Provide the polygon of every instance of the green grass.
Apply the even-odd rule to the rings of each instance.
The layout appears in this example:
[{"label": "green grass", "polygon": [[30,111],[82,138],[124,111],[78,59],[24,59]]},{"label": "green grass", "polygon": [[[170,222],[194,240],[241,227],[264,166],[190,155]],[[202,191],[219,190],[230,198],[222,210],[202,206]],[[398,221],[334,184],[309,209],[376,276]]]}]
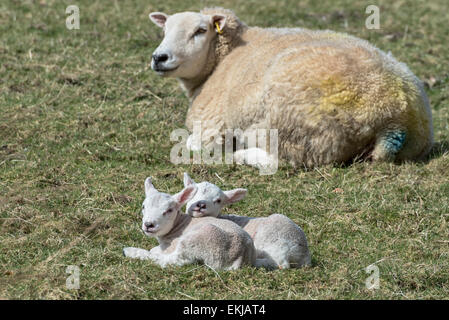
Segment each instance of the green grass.
[{"label": "green grass", "polygon": [[[381,30],[365,29],[365,7],[373,1],[296,0],[162,1],[76,1],[81,13],[81,29],[70,31],[65,28],[65,9],[72,1],[10,1],[0,3],[0,298],[91,299],[186,299],[190,298],[231,299],[420,299],[449,298],[449,89],[449,50],[447,43],[449,13],[447,0],[376,1],[381,10]],[[188,104],[175,79],[160,79],[147,65],[163,34],[148,20],[148,13],[155,11],[175,12],[220,4],[232,9],[249,25],[330,29],[349,33],[370,41],[409,65],[416,75],[431,85],[427,89],[433,111],[436,144],[428,160],[420,163],[388,164],[357,163],[346,167],[325,166],[312,170],[294,169],[283,164],[274,176],[260,176],[254,168],[236,166],[172,165],[169,160],[171,130],[183,128]],[[225,210],[230,213],[264,216],[274,212],[285,213],[303,228],[308,236],[313,262],[311,269],[268,271],[251,268],[217,274],[206,267],[196,265],[163,269],[149,262],[134,261],[121,256],[124,246],[153,247],[157,241],[144,237],[139,228],[144,179],[151,174],[158,190],[172,193],[181,190],[183,171],[188,171],[196,181],[209,180],[224,188],[246,187],[249,191],[248,199]],[[365,288],[366,266],[377,263],[380,271],[380,289],[371,291]],[[67,265],[78,265],[81,271],[80,290],[66,289]],[[344,193],[332,192],[340,187]]]}]

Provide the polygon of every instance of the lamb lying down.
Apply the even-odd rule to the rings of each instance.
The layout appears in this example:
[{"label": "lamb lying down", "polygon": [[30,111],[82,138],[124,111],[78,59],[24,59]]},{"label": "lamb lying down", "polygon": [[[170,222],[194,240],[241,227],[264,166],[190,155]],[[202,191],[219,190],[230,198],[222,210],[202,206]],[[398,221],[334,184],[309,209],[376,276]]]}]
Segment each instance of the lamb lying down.
[{"label": "lamb lying down", "polygon": [[233,221],[249,233],[253,240],[257,253],[256,267],[264,267],[268,269],[281,268],[297,268],[310,265],[311,260],[306,237],[302,229],[286,216],[279,214],[273,214],[267,217],[254,218],[234,215],[220,215],[221,209],[226,205],[239,201],[245,197],[247,189],[236,189],[228,191],[223,191],[217,186],[208,182],[202,182],[197,184],[191,179],[187,173],[184,173],[184,183],[185,187],[196,186],[198,189],[194,197],[187,203],[186,212],[190,215],[197,218],[210,216]]},{"label": "lamb lying down", "polygon": [[197,190],[196,186],[190,185],[174,196],[157,191],[148,177],[145,181],[145,190],[146,198],[143,203],[143,212],[142,226],[143,232],[148,236],[157,238],[160,245],[149,250],[131,247],[124,248],[123,252],[126,257],[151,260],[163,267],[170,265],[182,265],[201,262],[215,269],[236,269],[246,265],[255,265],[256,253],[252,239],[245,231],[234,223],[230,221],[209,217],[202,219],[194,219],[180,211],[183,205],[194,196]]}]

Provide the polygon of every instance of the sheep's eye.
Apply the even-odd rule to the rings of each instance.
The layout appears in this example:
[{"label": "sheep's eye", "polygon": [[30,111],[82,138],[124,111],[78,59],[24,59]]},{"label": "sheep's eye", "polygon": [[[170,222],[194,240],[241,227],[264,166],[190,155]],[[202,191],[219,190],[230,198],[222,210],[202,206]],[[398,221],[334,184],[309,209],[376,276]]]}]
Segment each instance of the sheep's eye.
[{"label": "sheep's eye", "polygon": [[217,199],[216,201],[215,199],[215,203],[220,204],[221,203],[221,199]]},{"label": "sheep's eye", "polygon": [[207,32],[207,29],[203,28],[198,28],[200,29],[197,29],[193,35],[193,37],[195,37],[201,34],[203,34]]},{"label": "sheep's eye", "polygon": [[174,210],[171,208],[167,210],[164,212],[164,215],[172,212]]}]

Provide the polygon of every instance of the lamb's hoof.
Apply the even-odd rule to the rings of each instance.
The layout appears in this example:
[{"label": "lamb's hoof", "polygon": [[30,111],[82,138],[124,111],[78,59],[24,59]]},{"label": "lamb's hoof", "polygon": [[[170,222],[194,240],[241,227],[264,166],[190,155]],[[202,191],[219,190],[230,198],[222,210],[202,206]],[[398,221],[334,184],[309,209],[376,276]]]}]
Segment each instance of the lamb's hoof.
[{"label": "lamb's hoof", "polygon": [[135,251],[133,247],[125,247],[122,251],[123,255],[126,257],[133,257],[133,255],[134,251]]}]

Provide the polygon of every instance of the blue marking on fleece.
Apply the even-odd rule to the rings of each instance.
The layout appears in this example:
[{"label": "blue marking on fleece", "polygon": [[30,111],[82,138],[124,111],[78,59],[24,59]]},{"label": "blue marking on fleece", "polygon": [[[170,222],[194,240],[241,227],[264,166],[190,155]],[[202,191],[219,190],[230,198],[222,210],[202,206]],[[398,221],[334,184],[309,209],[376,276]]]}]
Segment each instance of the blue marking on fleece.
[{"label": "blue marking on fleece", "polygon": [[396,131],[388,132],[385,136],[383,140],[383,144],[385,148],[388,153],[395,154],[399,152],[402,148],[404,144],[406,136],[406,132],[401,130],[402,131]]}]

